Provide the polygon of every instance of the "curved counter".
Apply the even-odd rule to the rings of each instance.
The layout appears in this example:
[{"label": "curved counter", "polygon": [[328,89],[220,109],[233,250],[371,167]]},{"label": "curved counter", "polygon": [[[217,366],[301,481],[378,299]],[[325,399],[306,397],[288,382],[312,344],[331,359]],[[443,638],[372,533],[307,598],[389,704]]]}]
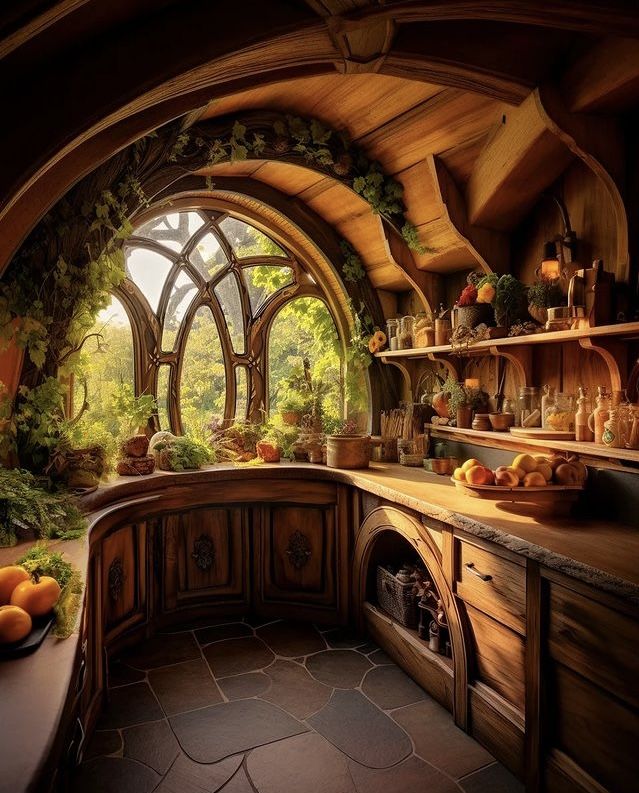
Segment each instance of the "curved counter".
[{"label": "curved counter", "polygon": [[[148,549],[148,557],[140,567],[140,580],[130,582],[132,607],[115,607],[112,615],[84,610],[77,632],[65,642],[49,637],[34,655],[0,664],[2,739],[0,743],[0,793],[47,789],[67,743],[61,748],[80,710],[98,708],[104,681],[97,670],[103,660],[92,654],[97,630],[106,647],[117,647],[138,631],[151,631],[165,618],[176,622],[185,609],[196,616],[216,598],[233,612],[247,611],[251,604],[246,597],[246,582],[254,575],[262,609],[269,613],[296,607],[304,618],[325,614],[339,623],[349,620],[351,555],[359,524],[374,507],[390,503],[409,511],[428,530],[494,545],[498,552],[532,561],[540,567],[571,578],[632,610],[639,602],[639,534],[634,527],[594,520],[548,519],[538,522],[528,515],[506,511],[492,502],[461,496],[447,479],[420,470],[387,464],[374,464],[366,471],[343,471],[313,465],[281,463],[247,467],[212,466],[197,472],[159,473],[137,479],[119,479],[106,484],[82,499],[89,518],[89,535],[83,540],[57,544],[88,578],[85,603],[97,603],[96,586],[123,586],[112,573],[114,560],[129,552],[138,559],[138,540]],[[302,515],[330,547],[326,554],[337,560],[335,568],[317,573],[327,587],[304,600],[297,592],[289,593],[274,580],[266,580],[259,558],[269,556],[269,568],[277,569],[276,553],[292,554],[291,547],[278,547],[278,521],[287,526]],[[210,531],[222,538],[227,524],[237,546],[225,584],[207,588],[200,582],[197,599],[193,599],[173,539],[178,529],[197,541],[200,523],[184,524],[185,508],[205,517]],[[0,550],[0,565],[12,563],[30,545],[24,542],[20,547]],[[71,751],[81,746],[83,725],[80,719]],[[195,572],[198,576],[207,565],[205,547],[203,560],[195,559]],[[161,602],[159,622],[153,617],[150,601]],[[154,541],[160,525],[161,515],[163,544]],[[135,527],[130,535],[120,530],[124,525]],[[154,576],[163,581],[161,589],[155,590]]]}]

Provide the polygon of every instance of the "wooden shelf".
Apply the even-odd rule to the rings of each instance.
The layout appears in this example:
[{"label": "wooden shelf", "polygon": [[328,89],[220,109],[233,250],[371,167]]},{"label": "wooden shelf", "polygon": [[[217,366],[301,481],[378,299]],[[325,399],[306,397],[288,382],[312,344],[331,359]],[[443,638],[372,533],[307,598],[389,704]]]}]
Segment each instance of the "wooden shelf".
[{"label": "wooden shelf", "polygon": [[[414,653],[433,664],[448,676],[453,674],[453,659],[435,652],[429,649],[427,642],[420,638],[417,631],[403,626],[378,606],[366,601],[362,604],[365,618],[370,627],[371,621],[376,625],[378,633],[382,633],[388,637],[392,646],[394,642],[391,638],[391,634],[398,636],[407,644]],[[388,646],[382,648],[388,649]]]},{"label": "wooden shelf", "polygon": [[495,448],[510,448],[514,449],[531,448],[569,452],[585,456],[639,463],[639,450],[623,449],[613,449],[599,444],[560,440],[551,440],[516,437],[507,432],[481,431],[431,424],[428,427],[433,437],[444,437],[462,442],[470,442]]},{"label": "wooden shelf", "polygon": [[639,322],[629,322],[613,325],[609,325],[577,330],[546,332],[524,336],[479,341],[467,348],[455,349],[450,345],[428,347],[376,353],[376,357],[390,360],[403,359],[416,359],[427,358],[431,355],[437,355],[458,354],[467,355],[496,348],[520,347],[531,345],[572,342],[587,339],[620,338],[631,339],[639,339]]}]

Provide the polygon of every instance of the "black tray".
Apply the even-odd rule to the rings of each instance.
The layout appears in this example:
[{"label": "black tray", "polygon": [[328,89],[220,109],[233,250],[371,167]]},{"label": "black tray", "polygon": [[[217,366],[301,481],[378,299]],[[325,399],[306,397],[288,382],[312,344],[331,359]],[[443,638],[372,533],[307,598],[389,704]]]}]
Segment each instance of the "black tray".
[{"label": "black tray", "polygon": [[35,651],[41,644],[45,638],[55,620],[55,616],[52,611],[50,614],[43,617],[34,618],[32,630],[26,638],[19,642],[10,644],[0,645],[0,660],[8,660],[21,657],[29,654]]}]

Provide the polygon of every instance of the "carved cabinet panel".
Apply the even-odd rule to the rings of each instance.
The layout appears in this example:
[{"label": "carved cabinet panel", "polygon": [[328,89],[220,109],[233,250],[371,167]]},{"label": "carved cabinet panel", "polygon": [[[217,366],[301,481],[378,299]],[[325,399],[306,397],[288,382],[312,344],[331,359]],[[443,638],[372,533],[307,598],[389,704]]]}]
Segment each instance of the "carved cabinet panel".
[{"label": "carved cabinet panel", "polygon": [[249,602],[249,584],[248,567],[249,563],[248,514],[246,509],[241,507],[207,507],[169,515],[163,518],[157,552],[160,556],[159,562],[162,568],[160,591],[163,613],[183,608],[216,605],[227,608],[232,604],[245,605]]},{"label": "carved cabinet panel", "polygon": [[338,506],[334,502],[325,504],[264,506],[256,510],[255,554],[256,610],[267,615],[276,614],[338,622],[344,617],[344,598],[342,590],[347,583],[348,572],[338,570],[339,559],[345,557],[340,552],[340,536],[337,518]]},{"label": "carved cabinet panel", "polygon": [[118,528],[102,540],[100,556],[102,620],[105,641],[147,619],[146,554],[147,527],[145,522]]}]

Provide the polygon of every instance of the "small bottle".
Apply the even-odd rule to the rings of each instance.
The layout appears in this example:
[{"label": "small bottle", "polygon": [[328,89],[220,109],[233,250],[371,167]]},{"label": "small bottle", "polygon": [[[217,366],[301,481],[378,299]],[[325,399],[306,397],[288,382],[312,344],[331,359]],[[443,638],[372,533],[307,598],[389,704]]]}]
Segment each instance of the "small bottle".
[{"label": "small bottle", "polygon": [[610,448],[621,448],[620,434],[619,431],[618,411],[616,408],[612,408],[609,414],[609,418],[605,421],[602,436],[602,444]]},{"label": "small bottle", "polygon": [[605,422],[610,418],[611,398],[607,393],[605,386],[598,386],[598,393],[596,399],[596,407],[589,417],[588,422],[588,426],[594,434],[594,442],[601,445]]},{"label": "small bottle", "polygon": [[537,428],[541,426],[541,405],[538,387],[530,386],[528,387],[521,387],[518,401],[520,426],[527,428]]},{"label": "small bottle", "polygon": [[547,411],[554,402],[554,387],[549,385],[544,385],[542,389],[541,405],[542,425],[543,429],[547,427],[546,420],[546,415]]},{"label": "small bottle", "polygon": [[591,412],[591,404],[590,400],[586,394],[584,387],[579,385],[577,403],[577,410],[575,416],[575,425],[576,441],[581,442],[594,442],[594,433],[590,428],[588,424],[588,419]]}]

